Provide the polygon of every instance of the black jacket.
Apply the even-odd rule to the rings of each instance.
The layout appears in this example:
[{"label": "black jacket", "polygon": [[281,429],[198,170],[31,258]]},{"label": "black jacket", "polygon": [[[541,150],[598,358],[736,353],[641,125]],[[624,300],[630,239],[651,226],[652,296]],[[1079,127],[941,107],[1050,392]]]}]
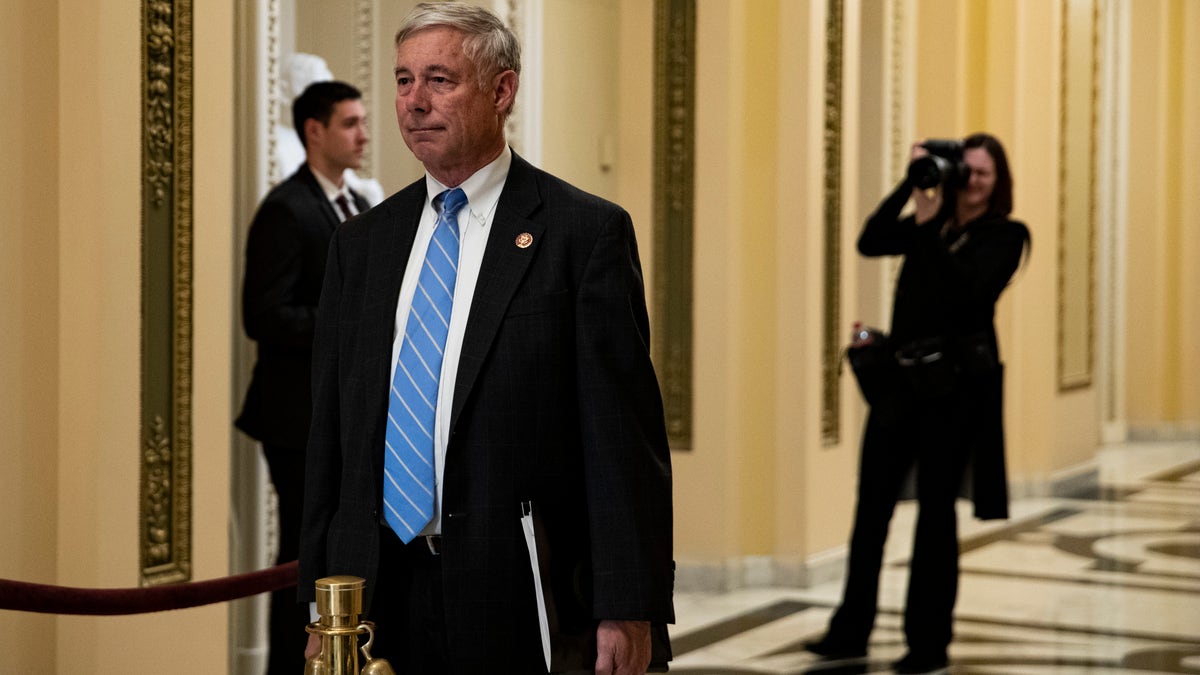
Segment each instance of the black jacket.
[{"label": "black jacket", "polygon": [[[988,350],[995,359],[995,368],[960,375],[954,395],[969,401],[963,426],[966,436],[960,440],[971,455],[968,491],[974,501],[977,518],[1007,518],[1007,485],[1004,456],[1003,415],[1003,373],[993,320],[996,302],[1017,269],[1030,238],[1026,225],[1003,216],[986,215],[967,224],[957,236],[943,236],[942,229],[952,210],[951,203],[929,222],[919,225],[912,216],[901,219],[899,215],[911,192],[911,185],[903,182],[868,219],[858,241],[859,252],[866,256],[904,255],[895,291],[890,339],[892,347],[900,349],[919,341],[938,339],[953,347],[970,343]],[[912,439],[895,438],[894,442],[906,442]]]},{"label": "black jacket", "polygon": [[[258,208],[248,234],[242,301],[243,325],[248,336],[257,342],[257,360],[241,413],[235,423],[238,428],[263,443],[304,451],[311,415],[311,352],[316,313],[330,238],[340,221],[308,164],[303,164],[294,174],[270,191]],[[369,205],[362,197],[354,195],[359,212],[367,211]]]},{"label": "black jacket", "polygon": [[[504,672],[521,637],[537,629],[530,563],[520,524],[521,502],[531,501],[545,517],[546,537],[554,553],[553,572],[590,589],[591,617],[672,621],[672,526],[670,461],[659,389],[649,356],[649,328],[634,233],[629,215],[618,206],[584,193],[514,156],[492,223],[464,335],[453,400],[444,473],[442,519],[445,623],[456,672]],[[314,579],[348,573],[366,579],[365,602],[402,603],[406,598],[372,598],[379,566],[384,443],[392,340],[400,286],[427,196],[423,178],[338,230],[331,245],[314,350],[314,416],[308,451],[299,581],[301,599],[312,599]]]}]

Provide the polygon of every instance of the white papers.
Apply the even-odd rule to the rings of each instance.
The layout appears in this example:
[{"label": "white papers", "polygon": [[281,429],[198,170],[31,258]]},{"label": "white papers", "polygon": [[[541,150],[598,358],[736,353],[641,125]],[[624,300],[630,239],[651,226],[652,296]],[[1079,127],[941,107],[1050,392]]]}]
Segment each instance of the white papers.
[{"label": "white papers", "polygon": [[537,545],[532,508],[532,502],[523,502],[521,522],[530,559],[537,604],[540,634],[547,671],[551,669],[551,647],[548,618],[546,608],[545,596],[537,551]]}]

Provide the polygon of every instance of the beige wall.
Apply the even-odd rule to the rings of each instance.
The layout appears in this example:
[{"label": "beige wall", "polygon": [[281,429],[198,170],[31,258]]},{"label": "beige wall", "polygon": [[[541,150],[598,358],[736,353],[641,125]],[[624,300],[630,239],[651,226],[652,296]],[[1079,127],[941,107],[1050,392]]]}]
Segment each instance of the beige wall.
[{"label": "beige wall", "polygon": [[1200,287],[1200,272],[1195,258],[1200,249],[1200,229],[1196,225],[1200,210],[1199,178],[1196,159],[1200,148],[1200,9],[1195,2],[1180,0],[1155,0],[1138,4],[1131,17],[1129,128],[1130,133],[1128,219],[1130,228],[1128,255],[1129,423],[1134,429],[1186,424],[1195,429],[1200,423],[1200,354],[1196,338],[1200,315],[1193,291]]},{"label": "beige wall", "polygon": [[[0,521],[0,577],[91,588],[137,585],[138,476],[140,11],[136,3],[14,0],[0,5],[0,40],[8,49],[0,78],[13,103],[0,109],[0,137],[6,156],[0,198],[11,218],[0,234],[0,509],[11,516]],[[695,448],[675,454],[676,556],[695,580],[736,586],[760,579],[802,581],[806,566],[842,545],[848,532],[863,409],[849,376],[842,379],[841,441],[826,447],[820,440],[824,24],[824,2],[699,2],[696,117]],[[903,5],[912,11],[912,137],[990,129],[1006,141],[1017,180],[1017,213],[1034,231],[1034,255],[1000,303],[997,321],[1008,366],[1008,418],[1013,484],[1034,490],[1093,458],[1101,425],[1095,386],[1062,394],[1055,383],[1059,79],[1060,14],[1055,4],[1034,0],[976,3],[923,0]],[[1128,270],[1128,285],[1118,290],[1128,369],[1097,363],[1097,377],[1112,377],[1129,404],[1122,413],[1136,430],[1200,429],[1199,306],[1190,297],[1200,278],[1200,169],[1200,61],[1200,6],[1187,0],[1138,0],[1129,10],[1129,89],[1123,123],[1131,151],[1110,170],[1128,173],[1127,247],[1117,255]],[[233,237],[233,2],[204,2],[195,4],[195,55],[194,578],[218,578],[228,571],[230,412],[236,403],[228,367],[237,327],[233,263],[243,245]],[[635,217],[648,273],[651,256],[651,7],[643,1],[547,3],[545,166],[625,205]],[[121,639],[134,632],[144,644],[170,644],[158,658],[176,672],[219,673],[226,661],[226,608],[218,606],[156,615],[106,618],[42,616],[0,612],[0,672],[147,672],[147,656]],[[852,253],[858,225],[891,180],[881,159],[893,108],[877,96],[888,75],[883,0],[847,1],[847,36],[846,89],[843,136],[842,319],[885,323],[892,267],[860,260]],[[384,72],[375,132],[398,144]],[[613,133],[615,165],[600,171],[598,140]],[[385,51],[398,16],[387,15],[378,36]],[[389,190],[415,177],[398,168]],[[567,39],[579,25],[596,29],[585,38]]]},{"label": "beige wall", "polygon": [[542,63],[527,63],[526,68],[540,70],[544,83],[542,102],[543,138],[542,166],[553,169],[563,178],[591,192],[613,196],[615,192],[616,146],[619,132],[617,109],[622,81],[616,77],[615,57],[620,47],[618,27],[620,5],[609,0],[577,0],[573,2],[545,2],[543,58]]},{"label": "beige wall", "polygon": [[[695,443],[691,451],[675,453],[676,555],[681,564],[681,584],[738,585],[766,575],[798,582],[803,558],[840,542],[848,526],[861,404],[843,387],[840,443],[827,447],[821,440],[822,223],[824,88],[824,4],[761,1],[731,4],[701,3],[698,10],[695,291]],[[843,245],[851,245],[856,227],[850,208],[844,214]],[[853,293],[857,280],[846,275],[843,293]],[[844,111],[854,121],[858,109],[852,105]],[[816,36],[816,41],[791,39],[796,35]],[[848,199],[856,199],[856,189],[848,184]]]},{"label": "beige wall", "polygon": [[[60,435],[58,476],[60,496],[67,502],[58,512],[57,583],[88,587],[137,585],[139,401],[139,153],[139,8],[127,3],[101,2],[60,12],[59,45],[63,70],[54,83],[60,99],[58,178],[60,189],[60,294],[57,304],[60,315],[57,423]],[[105,620],[67,616],[58,618],[57,666],[65,672],[96,665],[118,632],[144,621],[139,617]]]},{"label": "beige wall", "polygon": [[[57,525],[59,510],[57,380],[59,376],[57,299],[59,295],[58,228],[58,91],[57,12],[54,4],[35,0],[20,0],[0,4],[0,42],[10,56],[0,72],[0,87],[9,95],[10,105],[0,106],[0,147],[4,148],[0,200],[8,217],[0,232],[0,375],[0,503],[0,541],[4,542],[0,563],[0,577],[42,583],[56,582]],[[53,662],[53,649],[18,649],[30,635],[40,635],[52,646],[58,634],[54,617],[0,611],[0,671],[35,672],[48,656]]]},{"label": "beige wall", "polygon": [[[0,407],[3,423],[0,493],[4,512],[0,577],[80,587],[135,587],[138,583],[140,196],[140,4],[110,0],[88,3],[18,1],[0,8],[0,28],[9,56],[1,72],[11,103],[3,107],[0,129],[6,153],[1,201],[13,218],[0,235],[0,311],[5,329],[0,337]],[[204,140],[231,138],[232,3],[202,3],[195,9],[195,319],[193,569],[196,580],[225,576],[227,565],[230,301],[230,143]],[[226,609],[219,605],[188,611],[110,618],[28,615],[0,611],[0,672],[147,673],[150,663],[168,664],[173,672],[209,673],[225,669]],[[131,648],[131,644],[171,646],[160,651]]]},{"label": "beige wall", "polygon": [[1173,144],[1177,149],[1174,161],[1166,168],[1174,189],[1170,199],[1179,204],[1175,219],[1178,229],[1176,278],[1169,284],[1176,290],[1170,295],[1178,318],[1174,325],[1176,338],[1171,348],[1172,355],[1178,359],[1177,378],[1169,382],[1179,393],[1178,404],[1167,409],[1168,418],[1191,424],[1200,424],[1200,380],[1195,374],[1200,373],[1200,350],[1197,329],[1200,325],[1200,305],[1193,292],[1200,285],[1200,226],[1200,189],[1200,162],[1195,161],[1200,155],[1200,5],[1194,2],[1177,2],[1172,7],[1175,14],[1171,24],[1173,57],[1176,64],[1172,71],[1182,82],[1171,87],[1176,94],[1174,123],[1179,132]]},{"label": "beige wall", "polygon": [[[845,542],[853,497],[862,406],[848,376],[842,383],[842,439],[831,447],[820,440],[821,220],[824,4],[751,0],[738,3],[699,3],[697,86],[695,405],[697,440],[691,452],[675,452],[677,553],[686,580],[735,584],[754,578],[762,556],[771,556],[775,579],[788,579],[793,559],[811,563]],[[1006,143],[1017,184],[1015,217],[1026,221],[1034,235],[1034,253],[998,306],[997,324],[1008,370],[1006,405],[1011,483],[1016,494],[1044,493],[1072,474],[1086,475],[1100,441],[1099,382],[1108,377],[1131,398],[1130,422],[1196,428],[1198,387],[1186,375],[1196,358],[1186,337],[1198,330],[1195,303],[1186,304],[1180,290],[1195,286],[1196,239],[1181,225],[1196,213],[1196,170],[1182,160],[1196,144],[1197,94],[1196,71],[1195,8],[1187,3],[1134,4],[1133,80],[1146,92],[1134,91],[1129,131],[1136,153],[1156,128],[1176,129],[1183,143],[1157,143],[1131,162],[1129,269],[1140,269],[1142,257],[1155,271],[1129,283],[1131,372],[1114,372],[1114,363],[1095,363],[1092,386],[1060,392],[1056,374],[1058,340],[1059,186],[1061,6],[1035,0],[983,3],[924,0],[903,4],[915,69],[899,78],[912,107],[910,138],[960,136],[980,129],[995,132]],[[845,324],[857,318],[886,325],[893,267],[858,259],[852,247],[862,220],[891,182],[867,161],[887,162],[881,142],[896,110],[878,99],[892,45],[879,17],[893,2],[846,2],[845,87],[864,94],[843,100],[843,158],[843,191],[841,315]],[[634,210],[646,208],[645,171],[634,180],[618,175],[622,202]],[[648,40],[648,8],[622,18],[622,35],[629,40]],[[622,80],[645,80],[647,68],[636,57],[622,61]],[[1142,235],[1145,208],[1154,212],[1153,233]],[[649,93],[641,84],[628,84],[618,96]],[[639,171],[649,156],[629,155]]]}]

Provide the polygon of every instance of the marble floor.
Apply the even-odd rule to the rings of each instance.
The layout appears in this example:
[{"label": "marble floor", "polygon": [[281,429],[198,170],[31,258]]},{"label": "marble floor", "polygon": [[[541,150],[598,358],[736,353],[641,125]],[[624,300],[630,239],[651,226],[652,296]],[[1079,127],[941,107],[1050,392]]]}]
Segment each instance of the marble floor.
[{"label": "marble floor", "polygon": [[[1075,498],[1016,499],[1008,521],[982,523],[969,517],[969,505],[960,504],[961,578],[949,672],[963,674],[1125,673],[1200,673],[1200,441],[1121,444],[1100,450],[1098,488]],[[901,619],[914,508],[902,503],[893,523],[881,588],[880,611],[867,659],[823,661],[801,649],[803,641],[820,636],[841,592],[841,580],[808,588],[755,588],[726,593],[676,593],[677,624],[671,632],[675,656],[670,672],[680,675],[800,674],[838,675],[890,671],[890,665],[904,653]]]}]

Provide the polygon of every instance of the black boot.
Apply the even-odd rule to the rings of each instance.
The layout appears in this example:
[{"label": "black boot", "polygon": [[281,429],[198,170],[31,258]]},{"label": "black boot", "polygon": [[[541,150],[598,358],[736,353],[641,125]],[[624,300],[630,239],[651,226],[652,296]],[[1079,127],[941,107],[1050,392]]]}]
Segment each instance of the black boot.
[{"label": "black boot", "polygon": [[818,640],[811,640],[804,643],[805,650],[827,659],[836,660],[843,659],[860,658],[867,655],[867,644],[838,641],[827,634]]}]

